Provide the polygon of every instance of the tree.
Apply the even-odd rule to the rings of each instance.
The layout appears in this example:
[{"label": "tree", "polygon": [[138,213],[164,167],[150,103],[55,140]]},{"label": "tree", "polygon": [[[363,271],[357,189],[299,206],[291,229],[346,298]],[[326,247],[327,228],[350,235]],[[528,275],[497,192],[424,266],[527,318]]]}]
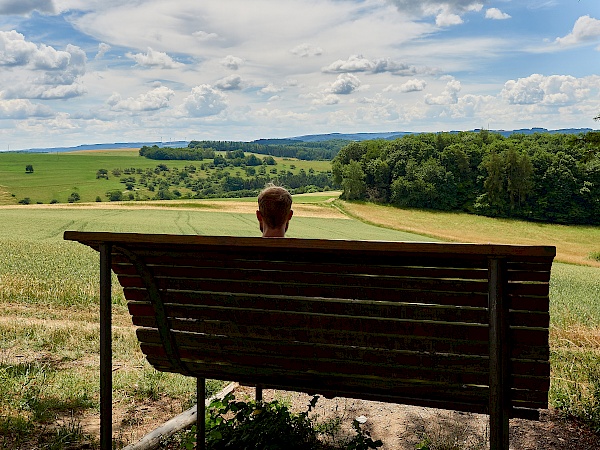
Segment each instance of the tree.
[{"label": "tree", "polygon": [[122,191],[118,190],[113,190],[106,192],[106,196],[109,200],[110,201],[119,201],[123,200],[123,195]]},{"label": "tree", "polygon": [[28,173],[33,173],[34,171],[33,166],[30,164],[26,165],[26,167],[25,172]]},{"label": "tree", "polygon": [[73,203],[79,201],[80,199],[80,194],[76,192],[72,192],[68,199],[69,204],[70,203]]},{"label": "tree", "polygon": [[96,174],[96,179],[98,179],[103,178],[108,179],[108,170],[106,169],[99,169]]},{"label": "tree", "polygon": [[366,192],[365,174],[359,162],[352,160],[342,168],[342,180],[341,184],[343,188],[343,197],[348,200],[363,199]]}]

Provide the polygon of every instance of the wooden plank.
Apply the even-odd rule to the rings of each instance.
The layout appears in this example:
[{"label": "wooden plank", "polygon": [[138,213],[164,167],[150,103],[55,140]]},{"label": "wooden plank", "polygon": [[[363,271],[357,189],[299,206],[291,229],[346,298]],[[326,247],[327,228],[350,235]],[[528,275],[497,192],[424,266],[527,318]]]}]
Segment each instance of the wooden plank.
[{"label": "wooden plank", "polygon": [[[332,345],[327,343],[304,342],[292,341],[286,342],[255,338],[205,335],[176,332],[175,336],[178,347],[182,351],[192,352],[202,358],[205,352],[211,351],[213,355],[222,353],[225,360],[232,354],[252,355],[262,361],[263,355],[290,358],[295,360],[304,359],[314,362],[323,361],[327,362],[334,361],[340,364],[347,362],[373,366],[375,371],[386,367],[408,369],[416,371],[413,375],[403,374],[408,377],[417,377],[416,373],[423,370],[435,372],[433,380],[443,372],[453,373],[458,370],[468,373],[484,374],[484,378],[468,381],[462,380],[463,383],[487,384],[488,357],[468,354],[441,354],[417,352],[409,349],[395,350],[365,347]],[[549,378],[549,365],[547,361],[516,360],[512,364],[511,375],[524,377],[520,385],[514,387],[533,388],[544,382],[541,378]],[[158,333],[154,330],[146,329],[137,329],[138,340],[145,344],[155,345],[161,343]],[[430,379],[427,373],[422,379]]]},{"label": "wooden plank", "polygon": [[[377,318],[383,317],[414,320],[487,324],[488,319],[487,310],[482,308],[462,307],[439,305],[430,305],[376,301],[351,301],[336,299],[296,297],[277,297],[212,293],[198,295],[189,295],[190,293],[169,292],[162,294],[163,302],[179,308],[188,308],[192,310],[196,307],[209,307],[243,309],[250,308],[257,310],[272,311],[280,311],[304,313]],[[150,303],[131,303],[130,312],[135,315],[146,315],[151,313],[151,309],[137,310],[135,305],[142,307]],[[515,313],[522,315],[527,313]]]},{"label": "wooden plank", "polygon": [[[211,270],[216,268],[234,270],[259,270],[267,272],[299,272],[303,273],[312,272],[320,274],[335,275],[343,274],[350,275],[363,275],[368,274],[380,276],[405,277],[422,277],[464,279],[487,279],[487,272],[485,268],[442,267],[434,266],[430,260],[425,267],[420,267],[412,260],[408,266],[400,265],[396,259],[393,266],[371,261],[367,264],[363,257],[357,264],[351,264],[346,260],[326,263],[322,261],[300,262],[295,260],[289,261],[274,261],[266,259],[230,259],[224,258],[220,255],[202,255],[202,259],[196,255],[187,253],[178,258],[171,256],[161,257],[153,255],[144,256],[145,263],[154,270],[160,271],[164,268],[202,269]],[[134,275],[134,270],[130,265],[128,258],[120,254],[115,254],[114,259],[120,273]]]},{"label": "wooden plank", "polygon": [[[363,398],[370,393],[379,393],[381,401],[395,402],[398,396],[436,400],[454,404],[465,403],[482,405],[481,412],[487,412],[487,398],[489,390],[487,386],[475,385],[454,385],[443,382],[409,380],[401,378],[386,378],[363,375],[349,375],[335,371],[315,373],[305,370],[296,371],[254,364],[245,365],[239,362],[232,365],[225,365],[205,360],[201,362],[188,361],[188,367],[191,371],[206,375],[206,377],[227,380],[236,379],[243,383],[255,384],[259,380],[268,386],[283,385],[288,390],[299,390],[303,392],[322,393],[328,391],[336,395]],[[511,402],[525,408],[547,408],[547,392],[530,390],[516,390],[511,390]],[[148,359],[150,363],[166,371],[170,371],[166,360],[159,355],[151,355]],[[353,391],[355,395],[347,395]],[[406,404],[419,404],[406,402]]]}]

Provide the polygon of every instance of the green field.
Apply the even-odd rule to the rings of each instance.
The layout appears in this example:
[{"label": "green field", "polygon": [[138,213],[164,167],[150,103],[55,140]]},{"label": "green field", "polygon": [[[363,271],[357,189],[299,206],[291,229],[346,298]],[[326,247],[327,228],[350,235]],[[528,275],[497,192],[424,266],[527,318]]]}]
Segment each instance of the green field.
[{"label": "green field", "polygon": [[[159,161],[140,157],[137,149],[51,153],[34,153],[0,152],[0,204],[16,204],[20,199],[29,198],[34,203],[50,203],[53,199],[61,203],[66,203],[73,192],[78,193],[82,202],[94,202],[98,196],[104,201],[106,192],[112,190],[124,190],[124,186],[117,177],[109,175],[109,179],[97,179],[96,174],[99,169],[107,170],[132,168],[141,169],[153,169],[159,164],[165,164],[170,168],[182,169],[190,165],[200,166],[204,161]],[[301,170],[309,171],[311,168],[317,172],[329,170],[332,164],[328,161],[302,161],[275,157],[277,170],[297,173]],[[244,171],[238,168],[232,168],[227,170],[233,175],[245,176]],[[34,173],[25,173],[26,165],[33,165]]]},{"label": "green field", "polygon": [[[87,247],[61,239],[66,230],[254,236],[260,235],[254,213],[256,198],[213,201],[186,200],[167,202],[146,202],[3,206],[0,210],[0,384],[0,448],[81,448],[62,445],[66,438],[93,447],[97,430],[98,390],[98,254]],[[522,243],[555,244],[559,249],[559,260],[567,248],[590,266],[554,263],[551,282],[551,404],[600,432],[600,270],[586,255],[596,248],[596,227],[555,227],[455,214],[436,213],[333,201],[339,192],[294,196],[294,214],[288,236],[302,238],[353,239],[411,241],[451,240]],[[186,408],[194,401],[194,381],[184,377],[154,372],[141,355],[120,289],[115,282],[113,293],[116,437],[120,446],[136,440],[149,420],[164,421]],[[118,158],[139,158],[128,152],[110,152],[108,162]],[[98,160],[87,156],[81,161],[96,161],[87,167],[95,173]],[[13,179],[25,179],[23,159],[14,168],[24,171]],[[69,163],[62,173],[65,178],[76,166]],[[107,182],[93,178],[90,184]],[[58,155],[37,155],[46,159]],[[210,386],[211,393],[220,385]]]}]

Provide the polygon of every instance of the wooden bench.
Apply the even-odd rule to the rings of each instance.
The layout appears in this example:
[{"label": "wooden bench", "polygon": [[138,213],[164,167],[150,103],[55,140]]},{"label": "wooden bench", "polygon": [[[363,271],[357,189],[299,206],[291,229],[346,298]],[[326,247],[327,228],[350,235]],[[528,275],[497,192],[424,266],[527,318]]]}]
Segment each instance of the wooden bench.
[{"label": "wooden bench", "polygon": [[[144,355],[157,370],[184,374],[198,378],[198,404],[203,405],[205,378],[235,381],[280,389],[490,414],[490,449],[508,449],[508,418],[513,417],[537,419],[540,409],[547,408],[549,381],[549,278],[555,247],[435,243],[417,243],[128,234],[65,231],[64,237],[90,246],[100,252],[101,302],[101,446],[110,449],[112,388],[110,335],[111,269],[118,274]],[[199,431],[203,426],[203,415],[199,409]]]}]

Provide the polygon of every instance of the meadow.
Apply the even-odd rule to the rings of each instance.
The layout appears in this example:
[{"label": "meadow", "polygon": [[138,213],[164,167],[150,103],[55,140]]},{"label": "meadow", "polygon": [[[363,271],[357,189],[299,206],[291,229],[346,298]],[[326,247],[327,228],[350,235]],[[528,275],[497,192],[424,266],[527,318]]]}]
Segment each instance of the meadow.
[{"label": "meadow", "polygon": [[[258,236],[254,198],[243,199],[128,202],[18,205],[9,194],[6,206],[0,206],[0,387],[0,448],[92,448],[97,445],[99,397],[98,348],[98,254],[87,247],[61,239],[65,230]],[[449,213],[439,213],[346,202],[336,199],[340,192],[294,195],[294,214],[288,236],[306,238],[486,242],[557,245],[558,252],[551,279],[551,404],[600,433],[600,263],[590,256],[599,251],[600,231],[597,227],[554,226]],[[194,381],[179,376],[155,372],[142,358],[118,283],[113,284],[113,308],[115,435],[119,446],[135,441],[158,422],[166,420],[195,403]],[[56,167],[56,172],[64,174],[53,179],[68,191],[77,183],[83,193],[83,179],[76,176],[84,172],[82,164],[95,173],[100,166],[96,158],[107,158],[106,166],[118,159],[135,158],[137,167],[141,158],[126,150],[79,160],[75,154],[35,155],[44,158],[67,158],[67,168]],[[16,180],[31,176],[23,174],[26,163],[43,168],[38,162],[25,162],[26,154],[9,155],[14,160],[14,180],[6,178],[8,157],[0,160],[1,182],[6,192],[15,192]],[[54,188],[25,182],[21,196]],[[90,196],[96,197],[97,184],[108,180],[90,180]],[[219,382],[209,383],[209,394],[219,389]]]},{"label": "meadow", "polygon": [[[64,230],[143,232],[258,236],[254,201],[184,201],[178,205],[155,202],[142,207],[138,204],[44,205],[0,207],[0,222],[3,226],[0,249],[0,383],[5,387],[0,396],[0,445],[15,448],[27,448],[37,442],[93,442],[97,429],[98,389],[98,255],[85,246],[61,240]],[[600,271],[597,267],[555,263],[551,280],[552,404],[575,416],[599,424],[597,390],[600,385],[600,332]],[[147,431],[150,417],[167,419],[194,403],[194,387],[192,381],[183,377],[155,372],[144,360],[139,350],[120,289],[115,283],[114,294],[115,409],[118,419],[116,436],[121,445],[133,441]],[[368,207],[331,199],[330,194],[295,196],[295,214],[290,229],[290,237],[395,240],[435,240],[433,230],[427,230],[428,237],[378,226],[344,215],[339,211]],[[436,214],[430,214],[430,224],[439,226]],[[468,227],[461,226],[466,241],[470,241]],[[370,218],[379,217],[376,207],[372,207]],[[221,385],[210,384],[211,393]],[[395,210],[400,216],[407,211]]]},{"label": "meadow", "polygon": [[[137,149],[118,149],[114,150],[46,153],[0,152],[0,205],[16,204],[24,198],[29,198],[31,202],[47,204],[51,202],[66,203],[73,192],[78,194],[82,202],[94,202],[98,196],[103,201],[107,201],[106,192],[113,190],[126,190],[118,177],[112,175],[112,169],[124,170],[130,167],[143,170],[156,168],[160,164],[165,164],[171,169],[181,170],[192,164],[197,167],[210,161],[159,161],[140,157]],[[303,170],[307,172],[311,169],[316,172],[327,171],[331,166],[330,161],[305,161],[283,158],[274,158],[277,164],[274,168],[281,172],[287,171],[296,174]],[[205,178],[211,173],[221,172],[247,178],[245,172],[237,167],[224,170],[218,169],[208,170],[200,175]],[[98,169],[106,169],[109,174],[108,179],[96,177]],[[33,173],[25,173],[27,165],[33,166]],[[182,192],[187,193],[186,189],[182,188]]]}]

